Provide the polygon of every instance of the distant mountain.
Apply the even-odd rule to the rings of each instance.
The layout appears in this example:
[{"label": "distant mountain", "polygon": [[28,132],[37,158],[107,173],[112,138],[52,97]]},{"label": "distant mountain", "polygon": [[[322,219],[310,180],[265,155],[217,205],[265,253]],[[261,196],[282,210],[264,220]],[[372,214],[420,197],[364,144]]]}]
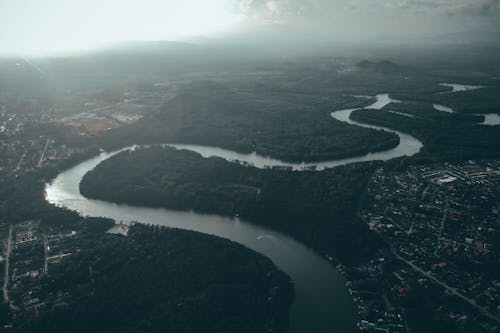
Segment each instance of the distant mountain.
[{"label": "distant mountain", "polygon": [[382,45],[435,45],[500,45],[500,38],[498,38],[498,30],[493,29],[487,30],[484,29],[480,30],[467,30],[455,32],[430,34],[426,36],[417,36],[411,37],[394,34],[378,34],[374,35],[372,41],[379,43]]}]

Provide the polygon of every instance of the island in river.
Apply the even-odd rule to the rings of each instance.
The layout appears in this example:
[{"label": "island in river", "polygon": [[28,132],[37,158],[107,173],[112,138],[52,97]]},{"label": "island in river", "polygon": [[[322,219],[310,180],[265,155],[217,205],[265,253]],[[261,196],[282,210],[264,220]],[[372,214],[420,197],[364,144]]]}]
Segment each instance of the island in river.
[{"label": "island in river", "polygon": [[321,253],[329,253],[349,264],[367,257],[382,244],[355,215],[360,195],[374,168],[370,163],[343,166],[321,172],[311,171],[295,172],[283,168],[261,169],[229,162],[221,158],[204,158],[193,152],[160,146],[122,152],[100,163],[96,168],[85,175],[80,185],[81,193],[90,198],[138,206],[161,207],[238,217],[289,234]]}]

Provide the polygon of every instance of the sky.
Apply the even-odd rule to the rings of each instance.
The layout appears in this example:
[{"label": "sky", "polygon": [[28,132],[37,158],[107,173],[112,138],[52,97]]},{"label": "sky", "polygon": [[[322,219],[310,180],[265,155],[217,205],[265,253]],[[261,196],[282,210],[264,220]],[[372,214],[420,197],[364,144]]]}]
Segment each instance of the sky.
[{"label": "sky", "polygon": [[0,0],[0,53],[23,53],[30,54],[85,50],[125,41],[179,40],[189,40],[196,37],[211,38],[244,38],[250,35],[266,38],[266,36],[292,38],[296,34],[318,38],[358,40],[384,35],[410,38],[470,30],[500,30],[500,0],[83,0]]}]

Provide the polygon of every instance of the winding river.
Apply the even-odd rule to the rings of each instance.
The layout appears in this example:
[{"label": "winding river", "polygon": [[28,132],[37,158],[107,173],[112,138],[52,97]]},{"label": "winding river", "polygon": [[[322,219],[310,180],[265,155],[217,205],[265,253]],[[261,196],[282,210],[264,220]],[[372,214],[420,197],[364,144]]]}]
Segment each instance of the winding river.
[{"label": "winding river", "polygon": [[[46,200],[51,204],[78,212],[81,216],[98,217],[105,217],[126,223],[134,221],[196,231],[229,239],[256,251],[271,259],[275,265],[290,276],[294,284],[295,298],[290,311],[290,332],[335,332],[344,333],[355,332],[356,310],[354,303],[345,286],[345,280],[339,272],[328,260],[328,254],[322,257],[292,238],[278,232],[235,219],[213,215],[207,215],[163,209],[135,207],[85,198],[80,194],[79,187],[82,177],[100,163],[121,151],[136,148],[129,147],[118,151],[105,153],[85,161],[58,175],[53,181],[46,185]],[[226,159],[249,163],[261,168],[271,166],[289,166],[296,170],[313,167],[318,170],[358,162],[390,159],[403,156],[410,156],[418,153],[423,146],[421,142],[414,137],[389,129],[357,122],[350,120],[349,116],[354,109],[335,111],[330,115],[336,119],[353,125],[376,129],[382,129],[396,133],[401,137],[398,147],[382,152],[372,153],[357,157],[312,164],[305,163],[293,164],[254,154],[240,154],[219,148],[188,145],[170,145],[180,149],[188,149],[199,153],[204,156],[218,156]],[[376,95],[376,102],[366,108],[379,109],[394,101],[386,94]]]},{"label": "winding river", "polygon": [[[289,167],[297,171],[314,168],[319,171],[329,168],[360,162],[375,161],[386,161],[395,158],[405,156],[412,156],[418,153],[423,146],[422,142],[412,136],[388,128],[361,123],[350,119],[351,113],[359,108],[341,110],[332,112],[330,116],[337,120],[348,123],[352,125],[379,130],[385,130],[389,132],[396,133],[400,138],[400,143],[395,148],[380,152],[370,153],[361,156],[314,163],[289,163],[276,159],[254,153],[244,154],[216,147],[181,144],[170,144],[168,145],[178,149],[184,149],[196,152],[205,157],[218,156],[230,161],[237,161],[247,163],[259,168],[282,166],[280,167]],[[390,98],[388,94],[380,94],[375,96],[376,100],[373,104],[365,107],[365,109],[380,109],[393,102],[399,102]]]},{"label": "winding river", "polygon": [[[447,92],[444,92],[445,94],[450,93],[460,92],[485,88],[484,86],[472,85],[454,84],[446,83],[442,83],[439,85],[450,87],[453,89]],[[500,125],[500,115],[497,113],[491,113],[487,114],[474,114],[480,116],[484,116],[485,120],[481,123],[479,123],[476,125],[494,126]],[[433,104],[434,108],[439,111],[450,113],[456,113],[456,111],[451,108],[437,104]]]},{"label": "winding river", "polygon": [[452,88],[452,90],[444,93],[451,93],[467,91],[472,90],[476,90],[484,88],[484,86],[474,85],[468,85],[452,83],[441,83],[440,85]]},{"label": "winding river", "polygon": [[[473,114],[475,115],[484,117],[484,121],[480,123],[475,124],[477,125],[492,126],[500,125],[500,115],[495,113],[491,113],[487,114]],[[432,105],[436,110],[448,113],[456,113],[456,111],[451,108],[442,105],[436,104]]]}]

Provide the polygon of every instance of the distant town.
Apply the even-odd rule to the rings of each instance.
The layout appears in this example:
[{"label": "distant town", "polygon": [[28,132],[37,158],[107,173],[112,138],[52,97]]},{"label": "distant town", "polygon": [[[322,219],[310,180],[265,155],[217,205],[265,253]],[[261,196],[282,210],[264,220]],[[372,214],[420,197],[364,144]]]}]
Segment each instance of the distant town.
[{"label": "distant town", "polygon": [[148,114],[156,112],[161,104],[170,97],[169,92],[176,88],[165,86],[158,87],[156,92],[127,91],[117,94],[106,95],[104,91],[99,91],[89,96],[72,95],[74,99],[81,101],[81,105],[65,105],[63,101],[54,106],[43,108],[44,101],[36,98],[26,99],[18,99],[11,96],[0,96],[5,104],[0,104],[0,153],[2,160],[0,167],[0,176],[10,175],[19,176],[26,172],[46,166],[54,166],[74,155],[85,152],[85,148],[69,145],[63,140],[70,136],[84,139],[98,136],[106,131],[136,122]]}]

